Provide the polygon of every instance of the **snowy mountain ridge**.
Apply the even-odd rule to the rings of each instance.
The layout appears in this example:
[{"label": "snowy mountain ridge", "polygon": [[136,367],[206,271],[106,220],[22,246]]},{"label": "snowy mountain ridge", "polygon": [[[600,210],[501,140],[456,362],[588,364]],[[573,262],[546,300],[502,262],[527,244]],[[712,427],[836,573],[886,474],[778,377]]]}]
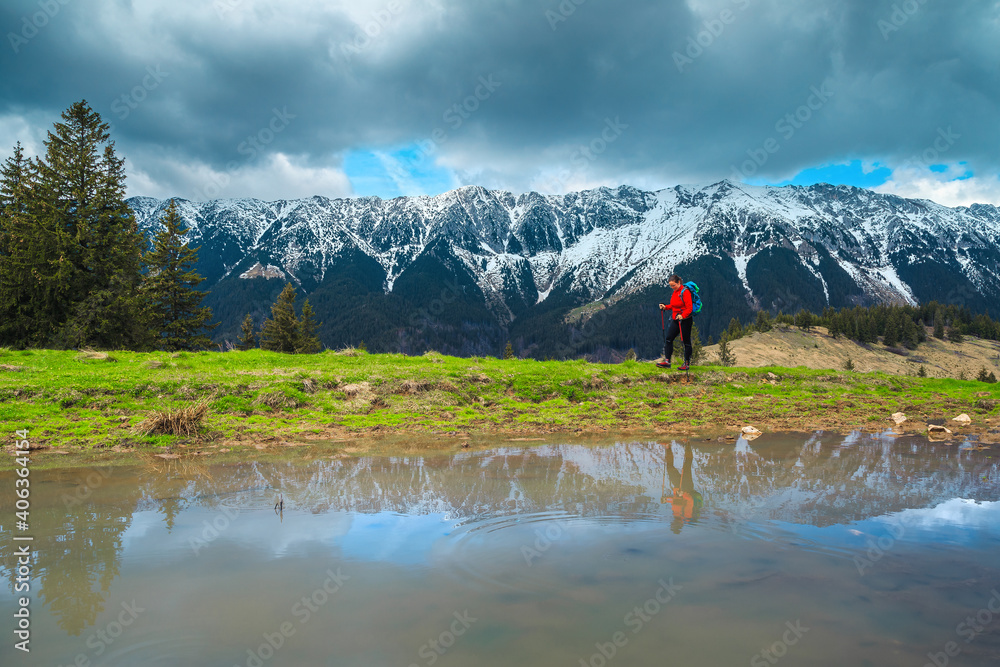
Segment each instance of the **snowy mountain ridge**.
[{"label": "snowy mountain ridge", "polygon": [[[871,301],[916,302],[922,295],[901,272],[929,258],[963,276],[975,291],[992,301],[1000,281],[996,250],[1000,245],[1000,209],[990,205],[950,208],[925,200],[912,200],[847,186],[750,186],[725,180],[708,186],[679,186],[650,193],[626,186],[559,195],[515,194],[469,186],[432,197],[330,199],[323,197],[272,202],[244,199],[203,202],[178,201],[181,214],[190,229],[189,242],[202,246],[223,264],[210,273],[208,286],[233,274],[263,277],[262,272],[246,272],[254,262],[278,270],[307,290],[323,281],[329,267],[346,251],[355,250],[375,261],[384,273],[383,290],[390,293],[399,277],[432,248],[442,243],[473,278],[501,322],[517,317],[509,296],[516,293],[529,306],[543,302],[555,290],[569,293],[582,303],[604,299],[609,304],[649,285],[663,284],[668,274],[704,255],[730,261],[753,308],[774,306],[772,295],[762,293],[747,272],[763,250],[781,248],[794,252],[800,266],[821,283],[826,302],[837,306],[828,285],[836,264]],[[167,202],[143,197],[129,200],[143,229],[153,229]]]}]

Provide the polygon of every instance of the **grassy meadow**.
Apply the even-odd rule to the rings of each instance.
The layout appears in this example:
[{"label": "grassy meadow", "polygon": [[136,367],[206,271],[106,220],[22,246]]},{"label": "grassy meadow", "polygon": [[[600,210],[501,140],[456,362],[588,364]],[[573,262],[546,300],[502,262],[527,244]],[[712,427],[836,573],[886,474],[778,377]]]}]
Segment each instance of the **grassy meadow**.
[{"label": "grassy meadow", "polygon": [[[87,352],[40,350],[0,350],[0,428],[8,450],[18,429],[29,429],[32,445],[54,450],[177,451],[198,447],[208,451],[298,441],[383,436],[579,433],[729,433],[746,424],[765,430],[881,430],[890,426],[889,415],[900,410],[910,419],[901,428],[917,431],[965,412],[974,420],[964,431],[980,433],[987,442],[1000,425],[1000,392],[997,385],[978,382],[803,368],[754,368],[696,367],[688,374],[660,370],[647,361],[599,365],[582,361],[545,361],[447,357],[434,353],[418,356],[368,353],[356,350],[328,351],[313,355],[287,355],[262,351],[177,353]],[[177,435],[162,433],[164,418],[185,422]]]}]

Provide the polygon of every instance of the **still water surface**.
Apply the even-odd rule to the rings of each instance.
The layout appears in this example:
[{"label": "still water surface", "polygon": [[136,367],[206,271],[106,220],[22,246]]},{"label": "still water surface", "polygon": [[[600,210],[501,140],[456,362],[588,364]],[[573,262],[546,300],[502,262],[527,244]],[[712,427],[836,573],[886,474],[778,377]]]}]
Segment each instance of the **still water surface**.
[{"label": "still water surface", "polygon": [[[768,435],[753,442],[625,442],[599,447],[557,444],[421,457],[330,458],[331,451],[313,447],[287,459],[224,465],[180,460],[125,468],[70,469],[32,472],[32,521],[36,565],[32,585],[32,652],[28,657],[13,648],[10,619],[16,607],[10,525],[13,476],[0,473],[0,521],[4,531],[0,571],[9,583],[0,596],[3,624],[2,665],[419,666],[513,665],[872,666],[1000,665],[1000,462],[994,453],[914,438],[814,435]],[[280,493],[284,512],[273,510]]]}]

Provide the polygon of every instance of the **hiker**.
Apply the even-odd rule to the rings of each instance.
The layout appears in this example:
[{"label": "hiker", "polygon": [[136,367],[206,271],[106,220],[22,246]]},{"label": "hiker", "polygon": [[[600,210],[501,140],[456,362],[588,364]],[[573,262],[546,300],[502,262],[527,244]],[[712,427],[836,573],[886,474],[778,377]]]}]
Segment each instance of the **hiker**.
[{"label": "hiker", "polygon": [[676,274],[672,274],[667,282],[673,291],[669,304],[658,304],[661,311],[669,311],[671,315],[671,324],[666,327],[664,342],[664,359],[655,363],[660,368],[670,368],[674,340],[680,334],[684,350],[684,364],[677,369],[683,371],[689,371],[692,352],[691,334],[692,330],[694,303],[690,289],[684,285],[680,277]]},{"label": "hiker", "polygon": [[666,494],[665,483],[660,503],[665,503],[669,500],[674,518],[671,527],[672,532],[679,533],[683,526],[689,522],[697,522],[703,503],[702,495],[694,489],[692,474],[693,452],[690,443],[685,443],[684,448],[684,456],[682,470],[678,471],[673,464],[673,453],[669,445],[665,447],[664,457],[665,471],[664,478],[668,475],[671,488],[671,495]]}]

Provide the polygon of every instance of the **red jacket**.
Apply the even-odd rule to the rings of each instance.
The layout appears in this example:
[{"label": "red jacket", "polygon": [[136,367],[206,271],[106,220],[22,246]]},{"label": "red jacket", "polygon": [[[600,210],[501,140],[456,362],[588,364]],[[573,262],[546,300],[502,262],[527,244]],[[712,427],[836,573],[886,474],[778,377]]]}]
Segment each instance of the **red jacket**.
[{"label": "red jacket", "polygon": [[669,306],[673,315],[673,319],[677,319],[678,314],[680,314],[680,319],[686,319],[692,316],[693,312],[693,302],[690,290],[683,285],[680,289],[673,292],[670,299]]}]

